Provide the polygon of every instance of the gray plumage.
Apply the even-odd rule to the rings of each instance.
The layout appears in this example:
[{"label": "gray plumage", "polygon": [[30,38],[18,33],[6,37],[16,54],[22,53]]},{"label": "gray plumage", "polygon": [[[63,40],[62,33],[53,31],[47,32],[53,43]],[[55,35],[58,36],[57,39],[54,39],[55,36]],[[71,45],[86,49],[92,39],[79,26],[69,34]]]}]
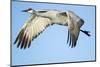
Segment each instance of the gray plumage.
[{"label": "gray plumage", "polygon": [[29,48],[31,44],[32,39],[33,40],[41,34],[39,33],[41,33],[49,26],[54,25],[52,24],[57,24],[65,26],[68,26],[68,35],[67,44],[68,42],[70,47],[71,46],[72,48],[76,46],[78,38],[80,31],[81,31],[87,35],[90,36],[89,32],[87,31],[80,30],[81,26],[84,24],[84,20],[77,15],[73,12],[71,11],[63,12],[55,10],[50,10],[44,11],[46,10],[41,11],[37,11],[30,8],[29,9],[23,10],[23,12],[27,12],[31,14],[31,15],[27,21],[25,23],[19,33],[14,43],[15,45],[17,42],[17,47],[23,48],[27,48],[27,47]]}]

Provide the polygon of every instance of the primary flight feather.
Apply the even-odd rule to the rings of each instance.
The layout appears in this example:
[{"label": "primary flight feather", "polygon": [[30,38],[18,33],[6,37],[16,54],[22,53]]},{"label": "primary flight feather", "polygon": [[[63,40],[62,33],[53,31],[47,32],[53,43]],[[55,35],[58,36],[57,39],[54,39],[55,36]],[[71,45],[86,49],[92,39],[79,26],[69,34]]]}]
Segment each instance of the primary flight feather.
[{"label": "primary flight feather", "polygon": [[88,36],[90,36],[89,31],[86,31],[80,30],[81,26],[84,24],[84,20],[82,19],[77,15],[73,12],[72,11],[62,12],[57,10],[53,10],[39,11],[34,10],[31,8],[27,8],[29,9],[23,10],[23,12],[27,12],[31,14],[31,15],[27,21],[25,23],[21,29],[14,43],[15,45],[17,42],[17,47],[24,48],[24,49],[28,47],[29,48],[31,44],[31,41],[35,39],[35,38],[39,36],[39,34],[43,32],[48,26],[55,24],[63,25],[64,26],[68,26],[68,35],[67,44],[69,41],[69,46],[73,47],[72,48],[76,46],[78,38],[80,31],[84,33]]}]

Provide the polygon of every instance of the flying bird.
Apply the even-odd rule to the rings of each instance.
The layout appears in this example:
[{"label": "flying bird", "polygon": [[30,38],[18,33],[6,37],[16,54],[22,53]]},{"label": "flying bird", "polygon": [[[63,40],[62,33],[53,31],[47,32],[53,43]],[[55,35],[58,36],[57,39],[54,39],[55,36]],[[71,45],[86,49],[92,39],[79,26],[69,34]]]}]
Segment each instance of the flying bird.
[{"label": "flying bird", "polygon": [[31,46],[31,42],[41,34],[46,28],[55,24],[62,25],[62,26],[66,26],[67,27],[68,25],[68,33],[67,44],[68,42],[70,47],[71,45],[71,48],[75,47],[77,43],[78,37],[80,33],[80,31],[87,35],[88,36],[90,36],[89,31],[82,30],[80,29],[84,23],[84,20],[77,15],[72,11],[62,12],[63,11],[53,10],[35,10],[31,8],[27,8],[29,9],[22,10],[22,12],[26,12],[30,14],[31,14],[31,15],[22,27],[17,37],[16,38],[15,42],[13,43],[16,44],[17,42],[17,47],[18,47],[22,48],[20,49],[25,48],[23,49],[28,48]]}]

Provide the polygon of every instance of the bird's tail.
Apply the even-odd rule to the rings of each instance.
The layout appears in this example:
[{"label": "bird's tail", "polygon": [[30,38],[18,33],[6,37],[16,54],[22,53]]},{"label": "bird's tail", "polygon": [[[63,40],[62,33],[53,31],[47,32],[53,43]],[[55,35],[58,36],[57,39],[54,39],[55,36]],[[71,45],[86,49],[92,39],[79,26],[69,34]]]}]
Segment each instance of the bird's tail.
[{"label": "bird's tail", "polygon": [[85,31],[81,30],[79,30],[88,36],[92,36],[88,33],[90,33],[90,31],[83,30]]}]

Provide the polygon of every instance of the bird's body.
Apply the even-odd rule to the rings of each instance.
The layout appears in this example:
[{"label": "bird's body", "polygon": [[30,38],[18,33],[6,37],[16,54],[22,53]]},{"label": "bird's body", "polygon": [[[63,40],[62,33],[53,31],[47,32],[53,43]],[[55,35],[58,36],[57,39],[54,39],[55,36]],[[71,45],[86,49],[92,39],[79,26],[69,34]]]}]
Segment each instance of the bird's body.
[{"label": "bird's body", "polygon": [[[31,8],[23,11],[26,12],[27,12],[31,14],[31,15],[24,25],[23,26],[16,39],[14,43],[16,43],[18,42],[17,48],[18,47],[20,46],[22,48],[30,47],[31,43],[32,39],[33,40],[41,33],[49,26],[55,24],[63,25],[64,26],[68,26],[68,38],[67,43],[68,41],[70,46],[71,44],[71,47],[75,47],[77,42],[78,37],[81,30],[80,29],[81,27],[84,23],[84,21],[78,16],[73,12],[71,11],[63,12],[55,10],[48,10],[42,11],[38,11],[32,10]],[[88,35],[89,35],[87,31],[84,32],[82,29],[82,32]]]},{"label": "bird's body", "polygon": [[52,21],[51,24],[57,24],[55,23],[61,24],[65,24],[66,22],[65,23],[66,19],[64,15],[61,15],[59,14],[63,12],[55,10],[50,10],[48,11],[43,12],[41,11],[37,11],[36,15],[37,14],[39,16],[46,17],[50,19]]}]

